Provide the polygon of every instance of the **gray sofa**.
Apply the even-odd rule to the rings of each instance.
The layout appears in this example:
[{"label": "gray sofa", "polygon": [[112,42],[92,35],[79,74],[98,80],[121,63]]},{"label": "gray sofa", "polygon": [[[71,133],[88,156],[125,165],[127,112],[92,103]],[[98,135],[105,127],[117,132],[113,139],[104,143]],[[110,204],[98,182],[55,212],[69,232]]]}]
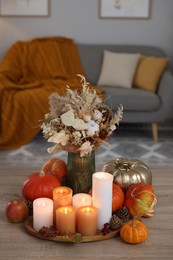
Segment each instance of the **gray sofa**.
[{"label": "gray sofa", "polygon": [[[120,103],[123,105],[124,109],[123,123],[147,123],[151,124],[153,138],[156,143],[158,140],[158,123],[162,123],[173,116],[173,76],[170,69],[168,65],[161,77],[159,83],[156,94],[149,91],[137,88],[128,88],[105,86],[101,86],[106,92],[106,101],[109,106],[112,110],[117,109]],[[88,81],[96,86],[100,74],[102,63],[104,49],[112,52],[139,53],[150,56],[162,57],[166,57],[164,51],[156,47],[151,46],[119,45],[105,45],[83,44],[78,44],[78,48],[81,59],[82,64],[84,68],[86,75]]]}]

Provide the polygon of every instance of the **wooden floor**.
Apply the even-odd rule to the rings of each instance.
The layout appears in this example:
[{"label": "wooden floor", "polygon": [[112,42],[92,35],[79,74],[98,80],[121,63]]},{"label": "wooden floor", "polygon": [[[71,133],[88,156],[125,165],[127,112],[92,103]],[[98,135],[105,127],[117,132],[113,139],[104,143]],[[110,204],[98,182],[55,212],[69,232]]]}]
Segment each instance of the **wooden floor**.
[{"label": "wooden floor", "polygon": [[24,224],[12,224],[7,221],[3,213],[4,206],[6,201],[16,196],[20,196],[21,192],[21,185],[26,175],[30,174],[32,171],[22,166],[21,168],[15,169],[11,169],[5,167],[0,169],[0,221],[0,260],[7,260],[16,259],[20,260],[30,259],[34,260],[41,259],[59,259],[63,260],[67,259],[72,260],[86,259],[107,260],[107,259],[114,260],[116,259],[121,260],[131,259],[135,260],[139,259],[146,260],[162,260],[173,259],[173,169],[152,169],[153,183],[158,200],[158,203],[155,207],[155,215],[151,218],[146,218],[142,220],[147,226],[149,230],[149,235],[146,241],[137,245],[132,245],[124,243],[119,236],[108,240],[97,242],[76,244],[55,242],[42,240],[27,234],[24,228]]}]

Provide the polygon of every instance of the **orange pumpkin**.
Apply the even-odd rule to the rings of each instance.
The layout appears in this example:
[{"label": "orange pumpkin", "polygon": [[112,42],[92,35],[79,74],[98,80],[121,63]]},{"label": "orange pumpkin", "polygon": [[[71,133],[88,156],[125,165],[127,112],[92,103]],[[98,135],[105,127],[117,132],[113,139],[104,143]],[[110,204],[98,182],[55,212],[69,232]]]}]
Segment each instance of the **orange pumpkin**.
[{"label": "orange pumpkin", "polygon": [[112,212],[114,212],[120,208],[123,204],[125,196],[124,197],[124,192],[122,190],[117,184],[113,183],[112,198]]},{"label": "orange pumpkin", "polygon": [[42,170],[55,176],[61,184],[65,184],[67,172],[67,165],[64,161],[59,158],[52,158],[50,159],[43,165],[41,170]]},{"label": "orange pumpkin", "polygon": [[141,221],[134,218],[133,220],[126,223],[121,227],[120,232],[120,236],[122,240],[128,243],[135,244],[140,243],[147,239],[148,235],[148,230],[147,228]]},{"label": "orange pumpkin", "polygon": [[38,198],[43,197],[53,199],[53,189],[60,186],[60,182],[58,181],[56,177],[49,173],[46,173],[43,171],[39,172],[37,172],[33,173],[26,178],[22,185],[22,194],[25,199],[31,201],[33,201]]}]

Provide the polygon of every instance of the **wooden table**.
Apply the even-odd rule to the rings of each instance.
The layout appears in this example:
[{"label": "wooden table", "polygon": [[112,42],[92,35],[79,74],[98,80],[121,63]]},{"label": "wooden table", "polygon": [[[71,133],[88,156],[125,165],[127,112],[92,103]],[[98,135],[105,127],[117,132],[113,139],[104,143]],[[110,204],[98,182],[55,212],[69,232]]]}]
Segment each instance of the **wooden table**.
[{"label": "wooden table", "polygon": [[34,260],[39,259],[59,259],[63,260],[68,259],[74,260],[83,259],[83,260],[90,259],[102,260],[113,259],[111,260],[120,259],[146,259],[159,260],[173,259],[173,169],[152,169],[153,181],[153,185],[158,199],[158,203],[155,207],[155,215],[151,218],[146,218],[142,220],[147,226],[149,230],[149,235],[147,240],[141,244],[133,245],[127,244],[122,241],[119,236],[111,239],[97,242],[76,244],[70,243],[64,243],[42,240],[30,235],[25,231],[24,224],[12,224],[7,221],[2,211],[4,207],[5,202],[12,198],[21,194],[21,185],[26,175],[31,173],[33,169],[28,170],[28,168],[23,166],[19,168],[14,166],[11,170],[1,166],[0,173],[0,207],[1,211],[0,222],[0,259],[5,260],[17,259],[20,260],[30,259]]}]

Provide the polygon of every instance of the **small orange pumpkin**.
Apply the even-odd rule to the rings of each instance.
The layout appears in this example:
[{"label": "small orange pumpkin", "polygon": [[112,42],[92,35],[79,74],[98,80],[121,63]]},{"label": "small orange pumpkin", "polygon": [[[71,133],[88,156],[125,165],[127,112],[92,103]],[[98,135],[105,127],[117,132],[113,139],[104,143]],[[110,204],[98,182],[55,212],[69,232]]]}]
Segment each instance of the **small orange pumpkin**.
[{"label": "small orange pumpkin", "polygon": [[133,220],[126,223],[122,226],[120,232],[120,236],[122,240],[128,243],[135,244],[140,243],[147,239],[148,235],[148,230],[146,226],[141,221],[134,218]]},{"label": "small orange pumpkin", "polygon": [[67,165],[62,159],[58,158],[50,158],[49,160],[45,162],[41,169],[42,170],[55,176],[61,184],[64,184],[66,180],[67,170]]}]

